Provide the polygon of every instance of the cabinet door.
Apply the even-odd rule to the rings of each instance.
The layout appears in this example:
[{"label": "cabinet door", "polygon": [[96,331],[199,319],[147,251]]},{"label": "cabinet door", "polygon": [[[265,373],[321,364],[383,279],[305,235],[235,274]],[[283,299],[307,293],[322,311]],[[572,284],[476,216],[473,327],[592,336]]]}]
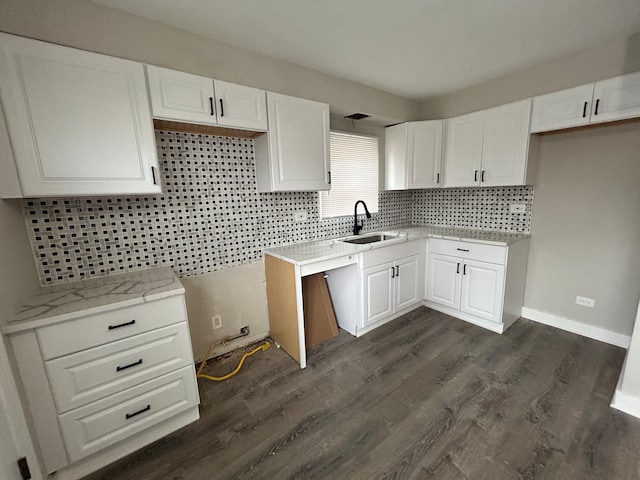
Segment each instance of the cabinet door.
[{"label": "cabinet door", "polygon": [[156,145],[148,99],[143,64],[5,34],[0,35],[0,94],[6,116],[17,167],[24,196],[84,195],[140,193],[160,193]]},{"label": "cabinet door", "polygon": [[411,189],[439,187],[441,182],[442,146],[443,121],[439,120],[432,121],[410,122],[408,125],[408,188]]},{"label": "cabinet door", "polygon": [[269,139],[272,187],[272,191],[310,191],[329,190],[330,163],[329,154],[329,105],[304,99],[267,92]]},{"label": "cabinet door", "polygon": [[408,152],[407,148],[408,142],[408,122],[385,128],[385,190],[398,190],[407,189],[407,158]]},{"label": "cabinet door", "polygon": [[479,185],[482,153],[484,111],[482,111],[446,120],[446,143],[444,168],[445,172],[444,181],[444,187],[458,187]]},{"label": "cabinet door", "polygon": [[462,286],[461,293],[460,310],[473,315],[495,322],[502,322],[503,291],[504,281],[504,266],[469,260],[465,260],[462,269]]},{"label": "cabinet door", "polygon": [[393,297],[393,289],[394,263],[387,263],[363,270],[363,291],[364,313],[364,327],[365,327],[385,318],[394,312]]},{"label": "cabinet door", "polygon": [[253,130],[267,130],[267,121],[266,92],[262,90],[226,82],[218,80],[214,80],[214,86],[217,110],[217,119],[219,125]]},{"label": "cabinet door", "polygon": [[594,90],[594,96],[591,119],[591,123],[597,123],[635,117],[640,116],[640,72],[629,74],[602,81],[596,82]]},{"label": "cabinet door", "polygon": [[398,311],[410,306],[420,301],[420,296],[419,265],[419,256],[412,256],[395,262],[395,310]]},{"label": "cabinet door", "polygon": [[531,99],[513,103],[490,109],[485,111],[482,162],[480,178],[482,186],[523,185],[525,181],[525,176],[529,142],[529,125],[531,110]]},{"label": "cabinet door", "polygon": [[209,78],[150,65],[146,65],[149,89],[154,117],[164,119],[204,124],[217,124],[214,100],[213,80]]},{"label": "cabinet door", "polygon": [[461,259],[454,257],[436,254],[428,254],[427,283],[426,296],[427,300],[447,306],[452,308],[459,309],[460,303],[461,270],[462,268]]},{"label": "cabinet door", "polygon": [[536,97],[533,99],[533,103],[531,125],[531,133],[549,131],[589,124],[590,120],[591,104],[593,93],[593,84],[590,84]]}]

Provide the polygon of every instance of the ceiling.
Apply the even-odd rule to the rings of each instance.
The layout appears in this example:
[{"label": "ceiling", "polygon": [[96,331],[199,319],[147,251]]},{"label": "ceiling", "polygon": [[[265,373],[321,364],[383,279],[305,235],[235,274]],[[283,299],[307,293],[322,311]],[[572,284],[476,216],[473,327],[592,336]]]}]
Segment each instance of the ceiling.
[{"label": "ceiling", "polygon": [[603,41],[627,36],[640,31],[640,0],[225,0],[93,0],[94,2],[122,10],[236,46],[288,61],[415,100],[421,100],[449,93],[529,67],[545,61],[573,53]]}]

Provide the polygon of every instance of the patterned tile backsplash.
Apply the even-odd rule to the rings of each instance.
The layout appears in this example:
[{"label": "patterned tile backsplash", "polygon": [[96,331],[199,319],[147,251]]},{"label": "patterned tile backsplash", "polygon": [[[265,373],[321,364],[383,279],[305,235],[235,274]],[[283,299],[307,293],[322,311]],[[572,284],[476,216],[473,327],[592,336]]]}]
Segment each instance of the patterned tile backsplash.
[{"label": "patterned tile backsplash", "polygon": [[[181,276],[192,276],[259,260],[264,247],[351,234],[353,220],[350,216],[324,220],[319,218],[317,192],[257,193],[256,188],[253,140],[185,133],[158,131],[156,135],[164,194],[160,196],[90,197],[50,199],[24,199],[23,209],[41,283],[45,285],[67,282],[156,266],[170,266]],[[518,232],[529,232],[533,187],[505,187],[493,189],[465,189],[380,192],[379,212],[365,222],[365,230],[375,230],[413,223],[433,224]],[[527,203],[527,214],[509,214],[509,203]],[[307,210],[308,218],[303,222],[294,222],[294,211]]]},{"label": "patterned tile backsplash", "polygon": [[[440,226],[452,226],[464,228],[520,233],[530,233],[531,218],[532,214],[534,191],[534,186],[508,186],[504,187],[431,189],[414,191],[413,200],[412,223]],[[513,204],[525,205],[525,213],[511,213],[509,207]]]}]

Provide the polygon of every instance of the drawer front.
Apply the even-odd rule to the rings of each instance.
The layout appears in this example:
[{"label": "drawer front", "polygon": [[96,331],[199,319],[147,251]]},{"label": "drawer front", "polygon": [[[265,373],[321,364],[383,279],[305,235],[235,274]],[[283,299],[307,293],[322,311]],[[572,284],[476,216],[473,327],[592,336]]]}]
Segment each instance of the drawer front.
[{"label": "drawer front", "polygon": [[425,244],[423,239],[398,244],[376,248],[372,250],[363,252],[361,255],[360,269],[364,269],[390,262],[403,258],[415,255],[419,255],[425,252]]},{"label": "drawer front", "polygon": [[503,246],[490,245],[463,241],[436,239],[428,239],[428,249],[430,253],[440,254],[481,261],[503,265],[506,263],[506,257],[507,247]]},{"label": "drawer front", "polygon": [[140,385],[58,416],[60,426],[70,460],[74,462],[155,425],[198,404],[199,402],[194,367],[189,366]]},{"label": "drawer front", "polygon": [[136,305],[60,323],[37,329],[37,333],[43,358],[47,360],[101,345],[166,326],[185,321],[187,318],[183,295],[179,295],[155,301]]},{"label": "drawer front", "polygon": [[190,342],[189,330],[186,321],[182,323],[166,327],[46,362],[46,369],[58,412],[62,413],[139,384],[193,363],[193,359]]}]

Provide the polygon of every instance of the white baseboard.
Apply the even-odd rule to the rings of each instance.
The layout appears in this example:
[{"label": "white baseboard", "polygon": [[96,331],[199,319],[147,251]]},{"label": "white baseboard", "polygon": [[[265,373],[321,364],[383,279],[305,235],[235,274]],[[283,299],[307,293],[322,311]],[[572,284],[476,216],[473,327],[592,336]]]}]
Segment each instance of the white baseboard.
[{"label": "white baseboard", "polygon": [[590,338],[627,349],[628,349],[632,338],[628,335],[625,335],[596,326],[587,324],[563,317],[533,309],[526,307],[522,307],[522,317],[534,321]]},{"label": "white baseboard", "polygon": [[610,406],[616,409],[631,415],[635,417],[640,418],[640,398],[627,394],[616,389],[614,393],[612,401]]}]

